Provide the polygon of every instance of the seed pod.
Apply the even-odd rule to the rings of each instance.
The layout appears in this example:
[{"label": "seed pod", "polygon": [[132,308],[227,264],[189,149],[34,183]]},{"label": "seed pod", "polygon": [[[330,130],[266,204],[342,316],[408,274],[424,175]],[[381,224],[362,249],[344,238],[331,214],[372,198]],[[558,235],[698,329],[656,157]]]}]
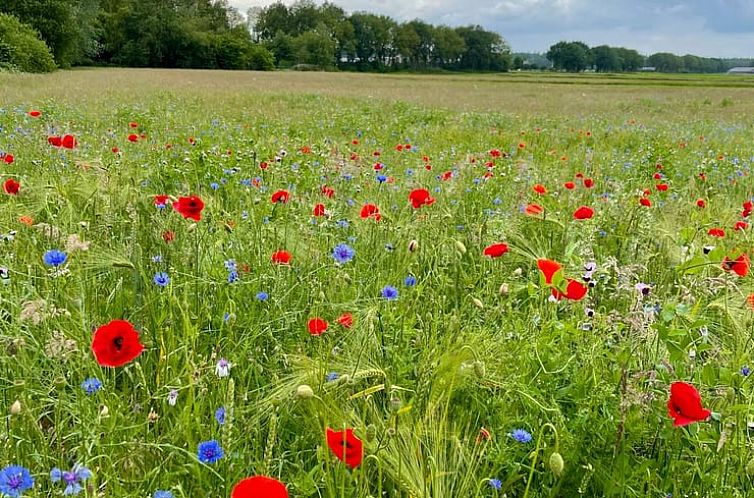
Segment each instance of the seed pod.
[{"label": "seed pod", "polygon": [[563,458],[559,452],[553,452],[549,459],[549,465],[550,469],[556,476],[560,476],[564,468],[564,462]]},{"label": "seed pod", "polygon": [[513,275],[517,277],[521,276],[523,272],[523,269],[519,267],[514,270]]},{"label": "seed pod", "polygon": [[409,242],[408,247],[409,252],[413,253],[414,252],[417,250],[419,245],[417,240],[414,239]]},{"label": "seed pod", "polygon": [[18,400],[17,400],[11,405],[10,410],[10,414],[15,416],[20,414],[22,411],[22,406],[20,401]]},{"label": "seed pod", "polygon": [[477,298],[472,298],[472,301],[475,306],[480,309],[483,309],[484,307],[484,303],[483,305],[482,301]]},{"label": "seed pod", "polygon": [[394,395],[392,395],[389,402],[390,410],[394,413],[398,411],[399,411],[402,406],[402,404],[401,400],[398,396]]},{"label": "seed pod", "polygon": [[369,424],[366,429],[365,438],[367,442],[371,442],[375,439],[377,434],[377,430],[375,426],[373,424]]},{"label": "seed pod", "polygon": [[474,371],[477,377],[482,378],[484,378],[486,374],[486,370],[485,363],[480,360],[476,360],[473,365]]},{"label": "seed pod", "polygon": [[464,244],[460,241],[456,240],[455,243],[456,248],[460,255],[465,255],[467,251],[467,250]]},{"label": "seed pod", "polygon": [[298,386],[296,392],[296,396],[301,399],[311,399],[314,395],[312,388],[308,385],[303,384]]}]

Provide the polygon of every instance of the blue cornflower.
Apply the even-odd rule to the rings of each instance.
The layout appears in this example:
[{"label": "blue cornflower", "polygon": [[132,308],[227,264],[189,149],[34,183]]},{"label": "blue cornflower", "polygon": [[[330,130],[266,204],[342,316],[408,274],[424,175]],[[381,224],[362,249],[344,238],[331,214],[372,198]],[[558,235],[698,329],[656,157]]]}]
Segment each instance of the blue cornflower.
[{"label": "blue cornflower", "polygon": [[267,300],[269,297],[268,293],[263,291],[261,291],[256,294],[256,299],[263,302]]},{"label": "blue cornflower", "polygon": [[215,412],[214,416],[219,425],[224,425],[225,421],[226,413],[225,407],[219,407]]},{"label": "blue cornflower", "polygon": [[493,200],[493,204],[495,205],[499,205],[502,204],[502,200],[500,198],[496,198]]},{"label": "blue cornflower", "polygon": [[514,429],[509,435],[516,441],[522,443],[529,443],[532,439],[532,435],[527,431],[523,429]]},{"label": "blue cornflower", "polygon": [[387,176],[380,174],[379,176],[378,174],[376,178],[379,183],[383,183],[387,181]]},{"label": "blue cornflower", "polygon": [[336,380],[339,378],[339,374],[336,372],[331,372],[326,375],[326,381],[331,382]]},{"label": "blue cornflower", "polygon": [[63,264],[67,259],[67,255],[63,252],[58,250],[52,249],[54,250],[49,250],[44,254],[43,259],[44,263],[49,266],[57,267]]},{"label": "blue cornflower", "polygon": [[174,494],[170,491],[164,490],[158,490],[154,492],[153,497],[154,498],[174,498]]},{"label": "blue cornflower", "polygon": [[55,483],[62,481],[66,486],[63,495],[77,495],[83,490],[82,483],[93,476],[92,475],[91,471],[87,468],[77,463],[71,471],[62,471],[58,468],[53,468],[50,473],[51,481]]},{"label": "blue cornflower", "polygon": [[229,259],[224,262],[225,267],[228,271],[232,271],[237,269],[237,265],[235,260],[233,259]]},{"label": "blue cornflower", "polygon": [[103,385],[101,381],[93,377],[91,377],[86,379],[82,382],[81,387],[89,396],[97,392],[101,389]]},{"label": "blue cornflower", "polygon": [[233,283],[237,281],[239,277],[238,273],[236,270],[232,270],[228,273],[228,277],[227,279],[228,283]]},{"label": "blue cornflower", "polygon": [[391,243],[386,243],[385,245],[385,249],[389,252],[391,252],[395,249],[393,244]]},{"label": "blue cornflower", "polygon": [[7,497],[16,498],[21,497],[23,492],[33,487],[34,481],[28,469],[17,465],[10,465],[0,470],[0,494]]},{"label": "blue cornflower", "polygon": [[201,462],[207,464],[213,464],[223,458],[224,453],[218,441],[214,440],[208,440],[210,441],[201,442],[198,447],[198,457]]},{"label": "blue cornflower", "polygon": [[741,369],[741,375],[745,376],[746,377],[750,375],[751,371],[748,365],[744,365]]},{"label": "blue cornflower", "polygon": [[346,220],[340,220],[336,222],[336,225],[340,228],[344,228],[342,229],[349,228],[349,226],[350,226],[348,221]]},{"label": "blue cornflower", "polygon": [[406,276],[404,281],[404,285],[408,287],[411,287],[416,285],[417,281],[416,277],[412,275],[407,275],[409,276]]},{"label": "blue cornflower", "polygon": [[210,188],[213,190],[218,190],[219,188],[219,184],[217,182],[214,182],[210,183]]},{"label": "blue cornflower", "polygon": [[489,486],[497,490],[500,490],[502,487],[502,481],[499,479],[493,478],[488,479]]},{"label": "blue cornflower", "polygon": [[335,260],[340,264],[344,264],[352,260],[355,255],[355,250],[347,244],[338,244],[334,249],[332,255]]},{"label": "blue cornflower", "polygon": [[153,278],[153,282],[159,287],[163,287],[167,286],[170,282],[170,278],[166,272],[159,272],[155,274]]},{"label": "blue cornflower", "polygon": [[381,291],[381,297],[382,297],[389,301],[397,300],[398,298],[398,291],[395,287],[391,286],[385,286]]},{"label": "blue cornflower", "polygon": [[162,255],[154,255],[156,256],[152,256],[151,261],[154,263],[158,264],[163,262],[163,258]]}]

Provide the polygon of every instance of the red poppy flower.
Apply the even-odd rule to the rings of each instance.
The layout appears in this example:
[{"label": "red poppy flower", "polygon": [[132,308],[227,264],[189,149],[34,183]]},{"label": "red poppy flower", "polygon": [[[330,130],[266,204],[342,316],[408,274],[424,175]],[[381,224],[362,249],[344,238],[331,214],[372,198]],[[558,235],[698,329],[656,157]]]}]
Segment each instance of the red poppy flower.
[{"label": "red poppy flower", "polygon": [[585,206],[580,206],[573,214],[573,218],[579,220],[591,219],[593,217],[594,213],[593,209],[589,207]]},{"label": "red poppy flower", "polygon": [[279,264],[286,265],[290,264],[291,259],[291,255],[288,251],[282,250],[278,250],[272,254],[271,260],[275,264]]},{"label": "red poppy flower", "polygon": [[6,180],[3,184],[3,188],[6,193],[12,195],[17,195],[20,189],[20,183],[14,179],[11,178]]},{"label": "red poppy flower", "polygon": [[158,206],[162,206],[166,205],[169,199],[169,195],[155,195],[154,198],[154,205]]},{"label": "red poppy flower", "polygon": [[727,256],[723,259],[722,263],[722,267],[724,270],[732,272],[736,274],[740,277],[744,277],[748,275],[750,267],[750,260],[748,255],[744,253],[735,260],[730,260]]},{"label": "red poppy flower", "polygon": [[546,259],[540,259],[537,261],[537,265],[540,270],[545,278],[545,282],[548,284],[552,284],[552,280],[555,274],[563,268],[558,262],[552,260]]},{"label": "red poppy flower", "polygon": [[317,217],[321,217],[325,216],[326,212],[326,210],[324,204],[319,203],[321,204],[316,204],[313,209],[313,216]]},{"label": "red poppy flower", "polygon": [[365,204],[362,208],[359,216],[363,219],[373,218],[377,221],[380,221],[381,217],[380,212],[379,214],[379,209],[376,205],[372,204]]},{"label": "red poppy flower", "polygon": [[113,320],[107,324],[99,327],[94,333],[91,348],[99,365],[106,367],[120,367],[130,362],[140,355],[145,348],[140,342],[138,333],[130,322],[123,320]]},{"label": "red poppy flower", "polygon": [[135,134],[129,134],[128,137],[127,137],[130,142],[137,142],[139,138],[139,136]]},{"label": "red poppy flower", "polygon": [[172,242],[175,238],[175,233],[172,231],[165,231],[162,233],[162,237],[165,242],[168,243]]},{"label": "red poppy flower", "polygon": [[509,247],[504,243],[498,243],[487,246],[484,250],[482,254],[491,258],[495,258],[499,257],[503,255],[509,251]]},{"label": "red poppy flower", "polygon": [[698,199],[696,202],[697,207],[701,208],[705,208],[706,207],[706,203],[704,199]]},{"label": "red poppy flower", "polygon": [[525,213],[530,216],[535,216],[540,214],[544,212],[544,208],[541,206],[537,204],[531,203],[533,204],[528,204],[525,208]]},{"label": "red poppy flower", "polygon": [[120,152],[120,150],[118,147],[114,147],[111,149],[112,153],[118,154],[116,153]]},{"label": "red poppy flower", "polygon": [[178,201],[174,202],[173,205],[174,209],[180,213],[184,218],[199,221],[201,220],[201,213],[205,205],[201,198],[197,196],[191,196],[187,197],[179,197]]},{"label": "red poppy flower", "polygon": [[501,151],[498,149],[494,149],[490,151],[490,155],[494,158],[498,158],[501,157]]},{"label": "red poppy flower", "polygon": [[311,148],[308,146],[304,146],[300,148],[300,152],[303,154],[310,154],[311,152]]},{"label": "red poppy flower", "polygon": [[6,153],[3,157],[3,161],[7,164],[12,164],[14,161],[14,157],[12,154]]},{"label": "red poppy flower", "polygon": [[129,127],[132,128],[138,128],[138,123],[134,122],[129,122]]},{"label": "red poppy flower", "polygon": [[445,171],[441,176],[441,180],[446,181],[451,179],[453,175],[453,172],[451,171]]},{"label": "red poppy flower", "polygon": [[658,172],[654,174],[653,177],[656,180],[661,180],[662,178],[662,174]]},{"label": "red poppy flower", "polygon": [[656,189],[659,191],[663,192],[667,191],[669,187],[667,184],[661,183],[656,185]]},{"label": "red poppy flower", "polygon": [[350,468],[356,468],[361,464],[363,456],[363,448],[362,441],[353,434],[353,429],[349,428],[341,431],[337,431],[327,428],[326,434],[327,444],[336,457],[347,464]]},{"label": "red poppy flower", "polygon": [[585,178],[583,181],[583,185],[587,188],[592,188],[594,185],[594,180],[590,178]]},{"label": "red poppy flower", "polygon": [[569,181],[564,183],[564,187],[569,190],[573,190],[575,187],[575,183],[571,181]]},{"label": "red poppy flower", "polygon": [[587,295],[588,288],[578,281],[573,279],[568,279],[568,283],[566,287],[566,292],[562,294],[557,288],[552,288],[551,292],[554,297],[559,300],[563,298],[576,301],[583,299]]},{"label": "red poppy flower", "polygon": [[352,327],[353,325],[353,317],[351,313],[343,313],[337,320],[340,325],[347,329]]},{"label": "red poppy flower", "polygon": [[409,195],[409,199],[415,209],[417,209],[423,206],[429,206],[435,202],[435,198],[430,196],[430,192],[426,189],[416,189],[411,191]]},{"label": "red poppy flower", "polygon": [[685,426],[695,422],[704,421],[710,417],[711,411],[707,409],[703,408],[700,394],[694,386],[684,382],[674,382],[670,388],[670,397],[668,401],[668,412],[670,417],[674,419],[674,427]]},{"label": "red poppy flower", "polygon": [[57,147],[61,147],[62,145],[62,138],[59,136],[49,136],[48,139],[48,143],[52,146]]},{"label": "red poppy flower", "polygon": [[754,203],[751,201],[745,201],[743,204],[743,208],[742,217],[747,217],[751,214],[754,209]]},{"label": "red poppy flower", "polygon": [[231,498],[288,498],[289,495],[284,484],[277,480],[269,477],[261,476],[254,476],[242,480],[235,485],[231,493]]},{"label": "red poppy flower", "polygon": [[328,323],[324,320],[320,318],[316,317],[309,320],[307,326],[309,333],[314,336],[319,336],[328,329]]},{"label": "red poppy flower", "polygon": [[400,152],[401,151],[403,150],[403,145],[401,144],[399,144],[395,146],[395,150]]},{"label": "red poppy flower", "polygon": [[640,205],[646,207],[651,207],[651,200],[646,197],[642,197],[639,201]]},{"label": "red poppy flower", "polygon": [[288,202],[290,195],[288,191],[284,190],[279,190],[272,194],[271,202],[275,204],[280,203],[284,204]]},{"label": "red poppy flower", "polygon": [[719,237],[720,238],[725,237],[725,233],[723,229],[719,228],[713,228],[708,231],[708,235],[715,237]]},{"label": "red poppy flower", "polygon": [[547,193],[547,188],[540,184],[536,184],[533,186],[533,190],[538,194],[543,195]]},{"label": "red poppy flower", "polygon": [[332,198],[333,197],[335,192],[333,188],[327,186],[323,186],[321,189],[321,193],[328,198]]},{"label": "red poppy flower", "polygon": [[264,161],[260,163],[260,169],[264,170],[268,169],[269,165],[266,161]]},{"label": "red poppy flower", "polygon": [[30,110],[28,114],[30,117],[37,118],[41,116],[41,111],[37,110]]},{"label": "red poppy flower", "polygon": [[76,147],[77,143],[77,141],[73,135],[71,135],[67,134],[62,137],[61,142],[61,146],[64,148],[68,149],[72,149]]},{"label": "red poppy flower", "polygon": [[747,227],[748,229],[748,223],[744,221],[737,221],[734,226],[734,230],[737,231],[741,231],[746,229]]}]

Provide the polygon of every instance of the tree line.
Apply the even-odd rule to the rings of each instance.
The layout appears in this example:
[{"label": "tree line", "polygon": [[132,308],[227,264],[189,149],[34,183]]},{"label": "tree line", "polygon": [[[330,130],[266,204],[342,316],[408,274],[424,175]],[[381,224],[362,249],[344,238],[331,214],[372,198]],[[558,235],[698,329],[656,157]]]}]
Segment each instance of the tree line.
[{"label": "tree line", "polygon": [[[244,16],[224,0],[0,0],[0,67],[40,72],[77,65],[109,65],[141,67],[245,69],[268,70],[287,67],[368,71],[414,70],[499,71],[547,68],[541,56],[512,56],[508,44],[501,35],[478,26],[453,27],[429,24],[419,19],[401,23],[388,16],[362,12],[349,13],[333,3],[316,4],[313,0],[299,0],[290,7],[279,1],[266,7],[250,9]],[[707,58],[658,53],[645,58],[635,50],[604,45],[590,48],[586,43],[561,41],[553,45],[545,55],[555,69],[575,72],[590,69],[602,72],[638,71],[642,66],[652,66],[662,72],[722,72],[735,65],[751,65],[752,61]]]},{"label": "tree line", "polygon": [[546,57],[552,64],[554,69],[572,72],[576,72],[592,69],[598,72],[633,72],[645,68],[653,68],[654,71],[668,73],[715,73],[724,72],[735,66],[749,66],[754,65],[754,60],[748,59],[734,59],[708,58],[691,55],[680,56],[670,53],[655,53],[645,58],[635,50],[621,47],[613,47],[605,45],[591,47],[580,41],[571,42],[561,41],[549,47]]}]

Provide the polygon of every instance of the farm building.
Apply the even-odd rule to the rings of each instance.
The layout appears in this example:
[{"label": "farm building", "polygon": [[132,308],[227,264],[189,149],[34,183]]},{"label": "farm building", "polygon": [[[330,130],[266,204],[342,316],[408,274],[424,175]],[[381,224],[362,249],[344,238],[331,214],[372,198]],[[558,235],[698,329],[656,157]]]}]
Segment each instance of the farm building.
[{"label": "farm building", "polygon": [[750,74],[754,75],[754,67],[733,67],[726,72],[729,74]]}]

